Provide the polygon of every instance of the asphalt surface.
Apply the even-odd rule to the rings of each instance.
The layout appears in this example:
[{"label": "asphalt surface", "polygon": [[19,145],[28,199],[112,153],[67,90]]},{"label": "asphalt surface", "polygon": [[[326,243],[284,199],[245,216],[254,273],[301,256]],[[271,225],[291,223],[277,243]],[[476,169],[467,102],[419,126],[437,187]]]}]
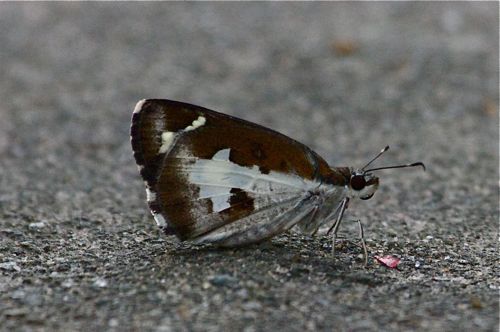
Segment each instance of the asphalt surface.
[{"label": "asphalt surface", "polygon": [[[498,137],[498,2],[432,3],[0,3],[0,331],[56,330],[251,331],[377,330],[412,331],[499,331],[498,224],[499,220]],[[261,123],[307,144],[334,166],[360,166],[387,144],[392,146],[378,165],[424,161],[428,172],[413,169],[380,171],[381,187],[371,200],[351,205],[341,231],[345,239],[337,242],[337,260],[332,262],[330,238],[285,234],[265,244],[232,250],[197,247],[160,235],[148,211],[143,184],[134,163],[128,135],[132,110],[138,99],[155,97],[185,101]],[[362,219],[371,256],[367,269],[363,267],[357,240],[357,218]],[[391,255],[402,259],[398,269],[385,268],[372,258],[376,255]]]}]

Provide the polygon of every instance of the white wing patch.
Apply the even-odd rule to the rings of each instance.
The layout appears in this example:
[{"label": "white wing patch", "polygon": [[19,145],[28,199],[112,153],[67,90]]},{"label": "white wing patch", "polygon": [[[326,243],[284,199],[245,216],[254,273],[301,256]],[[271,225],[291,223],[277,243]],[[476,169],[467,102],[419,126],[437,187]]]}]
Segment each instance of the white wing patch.
[{"label": "white wing patch", "polygon": [[192,124],[184,129],[186,131],[190,131],[202,126],[206,123],[206,118],[202,116],[199,116],[197,119],[192,122]]},{"label": "white wing patch", "polygon": [[158,226],[164,228],[162,227],[166,227],[167,225],[165,218],[159,213],[156,213],[152,212],[154,218]]},{"label": "white wing patch", "polygon": [[[230,192],[231,188],[218,186],[201,185],[200,188],[199,199],[210,198],[212,202],[214,212],[219,212],[226,209],[230,207],[230,203],[228,201],[230,196]],[[224,149],[217,152],[212,158],[213,161],[229,162],[229,157],[230,149]],[[203,182],[207,182],[211,179],[205,179],[203,173],[198,173],[198,179]],[[191,177],[191,173],[189,181],[194,184],[197,176]]]},{"label": "white wing patch", "polygon": [[[240,189],[253,196],[268,195],[271,199],[274,195],[278,201],[280,194],[287,193],[297,197],[297,192],[304,192],[319,186],[317,182],[305,180],[298,176],[274,172],[267,174],[263,174],[257,166],[249,167],[241,166],[229,161],[230,149],[224,149],[219,151],[210,159],[198,159],[192,164],[185,165],[183,171],[187,174],[189,183],[196,185],[200,188],[199,199],[211,198],[214,212],[219,212],[230,207],[229,200],[231,196],[231,189],[234,188]],[[266,204],[272,203],[272,201],[267,201]]]},{"label": "white wing patch", "polygon": [[[161,134],[161,139],[162,143],[159,149],[158,153],[161,154],[165,153],[169,150],[173,143],[176,136],[179,132],[174,132],[166,131]],[[183,131],[191,131],[196,129],[202,126],[206,123],[206,118],[202,116],[200,116],[195,120],[193,121],[191,125],[187,126]],[[141,107],[142,107],[141,101],[137,104]]]},{"label": "white wing patch", "polygon": [[174,132],[164,131],[161,136],[162,144],[160,147],[159,152],[157,152],[161,154],[167,152],[173,142],[175,137],[175,133]]},{"label": "white wing patch", "polygon": [[212,160],[223,161],[229,161],[230,150],[229,148],[227,149],[223,149],[217,152],[212,158]]},{"label": "white wing patch", "polygon": [[142,109],[143,106],[146,101],[146,99],[141,99],[143,100],[138,101],[134,109],[133,113],[139,113]]},{"label": "white wing patch", "polygon": [[265,174],[260,171],[258,166],[247,167],[241,166],[229,161],[229,149],[224,149],[216,153],[212,159],[198,159],[192,164],[188,164],[184,165],[183,171],[189,175],[189,182],[201,186],[212,186],[230,188],[239,188],[251,193],[265,193],[274,191],[281,192],[285,191],[290,192],[305,191],[316,188],[320,185],[320,183],[304,179],[296,175],[289,175],[272,171],[268,174]]},{"label": "white wing patch", "polygon": [[156,200],[156,193],[154,191],[150,190],[150,189],[147,185],[146,183],[146,188],[147,200],[148,202],[152,202]]}]

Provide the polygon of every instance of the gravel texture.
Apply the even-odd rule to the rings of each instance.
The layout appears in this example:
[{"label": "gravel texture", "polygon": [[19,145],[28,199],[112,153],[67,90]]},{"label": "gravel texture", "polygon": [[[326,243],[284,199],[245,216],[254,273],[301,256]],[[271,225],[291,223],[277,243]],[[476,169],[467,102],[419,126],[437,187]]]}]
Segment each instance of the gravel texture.
[{"label": "gravel texture", "polygon": [[[499,212],[498,145],[498,2],[390,3],[0,3],[0,117],[0,329],[5,331],[54,330],[262,331],[365,330],[424,331],[499,331],[499,274],[498,233]],[[150,97],[182,100],[267,125],[309,145],[334,166],[360,166],[387,144],[392,147],[378,164],[424,161],[429,169],[380,171],[381,187],[372,200],[350,205],[337,248],[337,260],[332,262],[330,240],[325,235],[313,238],[291,233],[260,245],[229,251],[195,246],[160,235],[147,209],[144,188],[132,156],[128,133],[132,110],[137,100]],[[363,268],[354,221],[359,218],[363,221],[371,257],[367,269]],[[385,268],[373,259],[373,255],[392,255],[402,259],[398,269]]]}]

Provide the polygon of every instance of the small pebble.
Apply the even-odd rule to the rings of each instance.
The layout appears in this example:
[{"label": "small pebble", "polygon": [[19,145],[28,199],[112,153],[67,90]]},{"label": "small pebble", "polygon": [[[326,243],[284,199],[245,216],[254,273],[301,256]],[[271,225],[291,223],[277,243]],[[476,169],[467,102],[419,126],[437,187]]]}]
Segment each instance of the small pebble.
[{"label": "small pebble", "polygon": [[99,278],[94,281],[94,286],[101,288],[107,287],[108,283],[104,278]]},{"label": "small pebble", "polygon": [[40,229],[45,227],[46,226],[45,222],[33,222],[35,223],[31,223],[27,226],[31,229]]},{"label": "small pebble", "polygon": [[2,269],[8,271],[17,271],[17,272],[21,271],[21,269],[16,263],[16,262],[9,261],[9,262],[0,263],[0,269]]}]

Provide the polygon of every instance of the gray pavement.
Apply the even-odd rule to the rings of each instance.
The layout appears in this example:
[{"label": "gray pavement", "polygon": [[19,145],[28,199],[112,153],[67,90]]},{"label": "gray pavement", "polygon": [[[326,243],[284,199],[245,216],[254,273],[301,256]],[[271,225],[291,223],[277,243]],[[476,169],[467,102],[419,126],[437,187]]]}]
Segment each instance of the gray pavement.
[{"label": "gray pavement", "polygon": [[[0,331],[102,330],[131,331],[313,331],[317,330],[362,331],[498,331],[499,315],[498,223],[499,219],[498,139],[498,2],[415,3],[0,3]],[[424,161],[429,171],[397,170],[381,172],[381,187],[371,200],[351,205],[341,232],[347,240],[338,241],[336,263],[331,262],[329,238],[286,234],[261,245],[232,250],[192,246],[161,235],[147,209],[144,189],[132,156],[128,133],[132,110],[137,100],[150,97],[182,100],[267,125],[309,145],[334,166],[360,166],[387,144],[392,148],[378,164]],[[371,258],[366,270],[361,263],[355,219],[362,219],[371,255],[393,255],[402,259],[398,270],[385,268]]]}]

